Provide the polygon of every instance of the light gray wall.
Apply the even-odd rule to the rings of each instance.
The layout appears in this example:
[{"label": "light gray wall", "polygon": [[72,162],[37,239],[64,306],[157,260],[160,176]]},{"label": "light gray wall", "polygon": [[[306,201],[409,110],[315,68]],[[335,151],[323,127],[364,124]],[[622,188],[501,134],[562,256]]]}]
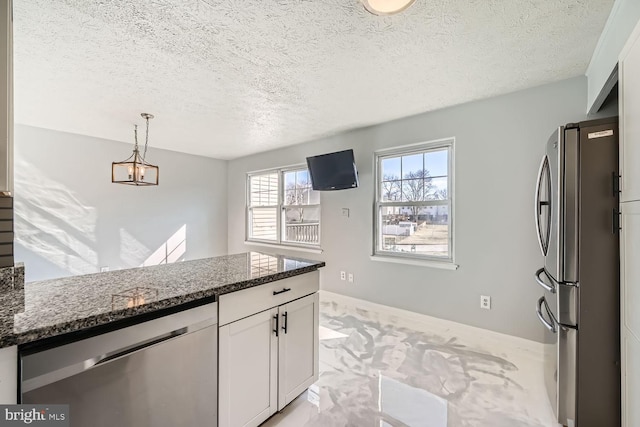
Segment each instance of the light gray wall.
[{"label": "light gray wall", "polygon": [[[228,172],[229,253],[241,252],[251,248],[261,250],[266,248],[247,246],[244,242],[245,181],[246,172],[304,162],[305,157],[348,148],[354,148],[361,186],[352,190],[322,193],[322,255],[281,251],[294,255],[325,260],[328,264],[321,272],[321,287],[325,290],[518,336],[541,341],[543,329],[536,319],[533,306],[542,292],[533,280],[533,274],[543,261],[537,245],[533,214],[533,194],[537,172],[546,140],[558,125],[585,119],[586,78],[580,77],[561,82],[378,125],[295,146],[229,161]],[[460,267],[456,272],[425,267],[377,262],[370,260],[372,244],[373,198],[372,168],[374,151],[379,149],[455,136],[455,247],[455,258]],[[491,295],[492,311],[482,310],[479,305],[480,295]],[[338,280],[341,269],[354,273],[355,285]],[[348,219],[340,214],[343,207],[350,209],[351,215]]]},{"label": "light gray wall", "polygon": [[131,153],[133,145],[27,126],[17,125],[15,131],[15,201],[16,261],[24,261],[27,281],[97,272],[101,266],[109,266],[111,270],[142,265],[151,256],[149,263],[165,258],[160,253],[174,250],[172,255],[181,259],[193,259],[226,254],[227,244],[227,162],[153,148],[152,142],[147,156],[150,162],[160,166],[160,185],[156,187],[138,187],[114,184],[110,182],[111,162],[125,160]]},{"label": "light gray wall", "polygon": [[607,81],[614,71],[618,62],[618,58],[628,38],[640,19],[640,0],[616,0],[593,55],[586,73],[588,80],[588,90],[587,107],[586,111],[590,111],[604,87]]},{"label": "light gray wall", "polygon": [[13,191],[13,172],[12,168],[13,144],[13,34],[12,1],[8,0],[0,4],[0,84],[1,89],[0,93],[0,191]]}]

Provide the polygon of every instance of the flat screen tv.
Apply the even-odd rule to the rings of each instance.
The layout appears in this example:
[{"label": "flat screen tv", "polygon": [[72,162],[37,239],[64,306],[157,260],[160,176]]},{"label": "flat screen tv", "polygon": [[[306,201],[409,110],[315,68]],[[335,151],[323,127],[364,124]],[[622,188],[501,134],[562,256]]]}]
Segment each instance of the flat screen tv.
[{"label": "flat screen tv", "polygon": [[347,150],[310,157],[306,158],[312,184],[312,189],[320,191],[327,191],[348,189],[358,187],[358,179],[353,150]]}]

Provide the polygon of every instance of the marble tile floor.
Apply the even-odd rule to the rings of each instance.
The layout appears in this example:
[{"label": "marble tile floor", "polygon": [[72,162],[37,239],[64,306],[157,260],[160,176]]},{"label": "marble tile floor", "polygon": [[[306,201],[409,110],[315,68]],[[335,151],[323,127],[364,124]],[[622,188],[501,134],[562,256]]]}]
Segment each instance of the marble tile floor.
[{"label": "marble tile floor", "polygon": [[284,409],[262,424],[268,427],[361,427],[557,427],[544,389],[541,345],[534,342],[463,325],[322,292],[320,312],[320,368],[319,381]]}]

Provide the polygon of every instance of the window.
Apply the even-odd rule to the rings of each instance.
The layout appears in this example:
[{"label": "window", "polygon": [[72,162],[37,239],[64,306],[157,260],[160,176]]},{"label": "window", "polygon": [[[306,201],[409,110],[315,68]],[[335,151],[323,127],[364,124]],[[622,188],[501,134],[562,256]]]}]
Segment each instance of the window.
[{"label": "window", "polygon": [[307,168],[276,169],[268,172],[252,173],[248,175],[247,222],[247,240],[279,244],[304,245],[311,245],[318,246],[320,242],[320,194],[312,189],[309,174]]},{"label": "window", "polygon": [[452,219],[452,172],[453,140],[448,140],[377,152],[376,157],[376,185],[375,221],[376,227],[374,255],[405,257],[440,261],[453,262]]}]

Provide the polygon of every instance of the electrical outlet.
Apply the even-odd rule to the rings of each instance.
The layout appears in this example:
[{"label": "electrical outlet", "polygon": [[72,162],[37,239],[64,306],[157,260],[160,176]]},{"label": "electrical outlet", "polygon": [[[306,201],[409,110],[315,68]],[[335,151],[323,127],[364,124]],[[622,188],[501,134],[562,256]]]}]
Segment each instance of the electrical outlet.
[{"label": "electrical outlet", "polygon": [[348,276],[348,282],[353,283],[354,281],[354,277],[353,273],[349,273]]},{"label": "electrical outlet", "polygon": [[108,272],[110,270],[109,267],[110,266],[103,266],[101,267],[100,268],[100,272]]},{"label": "electrical outlet", "polygon": [[491,308],[491,297],[489,296],[481,296],[480,301],[480,307],[484,309],[490,310]]},{"label": "electrical outlet", "polygon": [[346,280],[346,272],[344,271],[340,271],[340,278],[342,281]]}]

